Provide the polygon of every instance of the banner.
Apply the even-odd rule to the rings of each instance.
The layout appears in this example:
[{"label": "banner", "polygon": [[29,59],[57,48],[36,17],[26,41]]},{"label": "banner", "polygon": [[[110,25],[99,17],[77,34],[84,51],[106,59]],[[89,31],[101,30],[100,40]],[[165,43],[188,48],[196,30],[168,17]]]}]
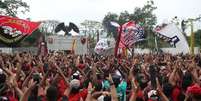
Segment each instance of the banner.
[{"label": "banner", "polygon": [[7,16],[4,16],[0,15],[0,40],[7,44],[12,44],[18,42],[23,39],[23,38],[32,34],[32,32],[38,28],[40,24],[39,22],[33,22],[29,21],[16,18]]},{"label": "banner", "polygon": [[75,54],[76,44],[76,39],[73,39],[72,46],[71,50],[72,54]]},{"label": "banner", "polygon": [[109,50],[109,46],[108,41],[107,39],[100,39],[96,45],[94,51],[98,54],[103,54],[108,48]]},{"label": "banner", "polygon": [[171,44],[170,45],[174,46],[176,49],[175,53],[176,52],[182,53],[186,53],[185,54],[190,52],[188,44],[186,39],[182,33],[179,29],[174,23],[169,23],[171,24],[163,24],[159,26],[158,26],[153,30],[155,31],[157,36],[167,42]]},{"label": "banner", "polygon": [[45,41],[45,37],[46,36],[42,35],[38,37],[38,55],[45,56],[48,54],[47,42]]},{"label": "banner", "polygon": [[120,36],[121,34],[120,39],[119,48],[128,48],[132,47],[134,43],[141,41],[145,39],[144,32],[144,28],[138,24],[137,24],[133,21],[129,21],[131,22],[128,22],[122,25],[122,29],[120,33],[121,33]]}]

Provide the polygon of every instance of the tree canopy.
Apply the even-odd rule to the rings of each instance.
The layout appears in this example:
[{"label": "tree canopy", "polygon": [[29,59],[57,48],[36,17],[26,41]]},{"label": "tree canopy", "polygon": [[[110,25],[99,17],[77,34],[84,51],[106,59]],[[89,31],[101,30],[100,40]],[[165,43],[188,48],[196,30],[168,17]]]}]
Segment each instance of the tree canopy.
[{"label": "tree canopy", "polygon": [[29,11],[29,5],[25,2],[24,2],[21,0],[0,0],[0,14],[2,15],[6,15],[10,16],[17,17],[17,16],[19,13],[23,13],[24,15],[24,13]]},{"label": "tree canopy", "polygon": [[[195,34],[194,39],[195,47],[201,47],[201,29],[200,29],[195,32],[193,33]],[[190,45],[191,40],[191,36],[187,36],[188,44]]]}]

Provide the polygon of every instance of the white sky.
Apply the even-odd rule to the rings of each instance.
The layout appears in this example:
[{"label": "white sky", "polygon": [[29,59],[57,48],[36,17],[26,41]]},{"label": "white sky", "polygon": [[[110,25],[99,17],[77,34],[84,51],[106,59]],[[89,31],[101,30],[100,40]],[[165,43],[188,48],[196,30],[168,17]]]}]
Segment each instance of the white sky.
[{"label": "white sky", "polygon": [[[21,16],[23,18],[32,18],[30,19],[34,21],[43,20],[57,20],[65,22],[70,22],[70,21],[75,23],[78,24],[82,22],[87,19],[88,20],[94,20],[99,21],[101,22],[104,17],[107,13],[108,12],[113,12],[118,14],[121,12],[126,10],[130,12],[130,13],[133,12],[135,7],[142,7],[145,3],[148,0],[22,0],[27,2],[30,6],[30,12],[25,15]],[[186,19],[190,17],[198,17],[201,13],[201,0],[154,0],[156,7],[157,5],[157,10],[154,12],[157,16],[158,20],[158,24],[166,20],[169,20],[175,16],[178,16],[179,19]],[[201,28],[201,24],[197,24],[200,28]]]}]

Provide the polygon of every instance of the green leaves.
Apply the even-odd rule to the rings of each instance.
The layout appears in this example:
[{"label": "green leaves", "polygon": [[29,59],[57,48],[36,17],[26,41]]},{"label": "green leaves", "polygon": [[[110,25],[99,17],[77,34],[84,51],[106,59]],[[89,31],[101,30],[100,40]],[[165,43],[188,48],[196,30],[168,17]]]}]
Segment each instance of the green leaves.
[{"label": "green leaves", "polygon": [[2,1],[2,0],[0,2],[0,14],[5,15],[16,17],[18,14],[19,13],[23,13],[24,15],[24,13],[29,11],[29,7],[26,2],[24,2],[21,0],[6,0]]},{"label": "green leaves", "polygon": [[106,36],[113,36],[116,40],[117,36],[117,29],[112,26],[111,27],[110,21],[118,22],[119,21],[118,16],[117,14],[109,12],[104,18],[102,23],[104,27],[104,29],[106,29],[109,34]]}]

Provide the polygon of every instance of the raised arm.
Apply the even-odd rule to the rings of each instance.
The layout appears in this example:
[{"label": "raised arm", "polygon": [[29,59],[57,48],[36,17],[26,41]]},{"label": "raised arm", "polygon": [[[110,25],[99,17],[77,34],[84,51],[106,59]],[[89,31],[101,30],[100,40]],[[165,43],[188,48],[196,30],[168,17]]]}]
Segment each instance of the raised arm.
[{"label": "raised arm", "polygon": [[135,83],[135,77],[132,77],[131,86],[132,84],[132,94],[129,100],[130,101],[136,101],[137,95],[139,89],[139,85],[136,81]]},{"label": "raised arm", "polygon": [[177,71],[177,63],[170,75],[169,79],[169,83],[173,86],[177,85],[176,84],[175,76]]},{"label": "raised arm", "polygon": [[92,92],[93,90],[91,82],[89,82],[88,87],[88,91],[87,96],[85,100],[86,101],[92,101]]},{"label": "raised arm", "polygon": [[36,86],[36,82],[35,82],[32,80],[31,80],[28,88],[20,99],[20,101],[28,101],[28,97],[30,96],[32,89]]},{"label": "raised arm", "polygon": [[[12,73],[12,71],[6,68],[2,68],[8,76],[8,78],[9,78],[7,82],[9,82],[14,89],[18,96],[20,97],[24,94],[23,93],[19,88],[15,77],[14,73]],[[4,64],[3,63],[3,65],[4,65]]]},{"label": "raised arm", "polygon": [[96,65],[97,67],[96,63],[92,63],[92,80],[93,78],[92,83],[95,84],[98,82],[96,72]]},{"label": "raised arm", "polygon": [[191,73],[194,81],[200,85],[201,85],[201,82],[198,75],[197,69],[201,69],[199,68],[197,68],[197,66],[195,62],[193,62],[193,63],[189,65],[190,70],[189,68],[189,70]]},{"label": "raised arm", "polygon": [[16,66],[17,68],[16,76],[16,80],[20,80],[19,79],[21,73],[21,69],[22,67],[20,62],[18,62]]},{"label": "raised arm", "polygon": [[18,86],[16,79],[15,80],[14,78],[13,83],[12,85],[15,91],[19,97],[20,99],[23,95],[23,92],[22,91]]},{"label": "raised arm", "polygon": [[111,93],[112,101],[118,101],[118,96],[117,95],[116,88],[112,79],[111,73],[110,75],[109,73],[109,78],[108,79],[110,83],[110,87]]},{"label": "raised arm", "polygon": [[65,76],[62,71],[58,66],[59,65],[55,64],[56,68],[57,69],[59,74],[65,81],[66,85],[70,86],[69,85],[69,82],[67,78]]},{"label": "raised arm", "polygon": [[44,86],[45,83],[48,76],[50,72],[49,70],[48,70],[43,77],[39,84],[41,85],[39,86]]},{"label": "raised arm", "polygon": [[164,94],[161,86],[159,82],[158,78],[156,78],[157,87],[157,91],[162,100],[163,101],[169,101],[169,100],[165,94]]},{"label": "raised arm", "polygon": [[32,70],[29,74],[24,81],[22,85],[22,90],[26,90],[25,89],[28,85],[28,83],[34,71]]}]

